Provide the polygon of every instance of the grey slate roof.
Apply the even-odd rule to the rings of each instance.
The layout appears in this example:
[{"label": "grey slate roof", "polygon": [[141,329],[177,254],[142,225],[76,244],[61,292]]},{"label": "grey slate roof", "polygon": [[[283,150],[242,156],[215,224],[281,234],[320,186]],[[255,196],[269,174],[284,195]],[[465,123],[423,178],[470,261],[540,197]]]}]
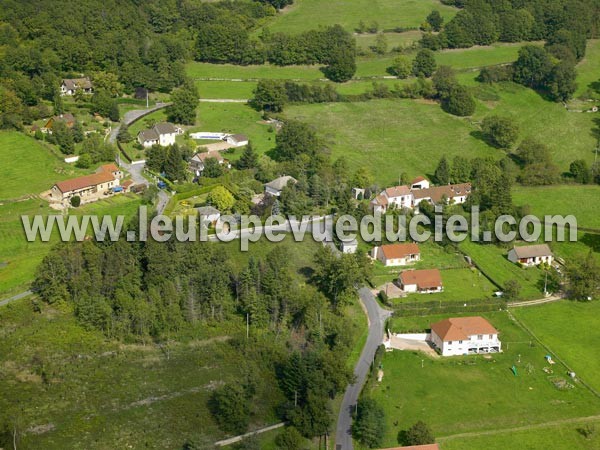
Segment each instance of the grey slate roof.
[{"label": "grey slate roof", "polygon": [[63,79],[63,83],[68,90],[75,90],[79,88],[82,89],[92,89],[92,81],[87,77],[82,78],[70,79]]},{"label": "grey slate roof", "polygon": [[297,180],[290,176],[282,176],[270,182],[265,184],[265,186],[275,190],[280,191],[287,186],[290,181],[291,181],[296,184]]},{"label": "grey slate roof", "polygon": [[156,131],[157,133],[161,135],[168,134],[173,134],[177,132],[174,125],[170,123],[166,122],[161,122],[163,123],[158,123],[153,127]]},{"label": "grey slate roof", "polygon": [[138,137],[140,137],[143,142],[153,141],[157,141],[159,140],[159,136],[155,129],[144,129],[139,132]]}]

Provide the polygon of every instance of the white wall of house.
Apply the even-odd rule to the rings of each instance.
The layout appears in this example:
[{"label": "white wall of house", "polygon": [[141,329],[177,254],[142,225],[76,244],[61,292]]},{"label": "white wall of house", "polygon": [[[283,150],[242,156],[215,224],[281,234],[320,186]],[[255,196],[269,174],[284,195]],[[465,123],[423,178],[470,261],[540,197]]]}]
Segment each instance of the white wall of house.
[{"label": "white wall of house", "polygon": [[433,343],[443,356],[452,356],[484,353],[501,352],[501,343],[498,338],[498,334],[488,335],[475,335],[471,336],[466,340],[449,341],[443,342],[441,338],[436,333],[432,331],[431,335],[431,339]]},{"label": "white wall of house", "polygon": [[408,255],[402,258],[397,258],[387,259],[385,256],[383,251],[380,248],[377,252],[377,256],[380,262],[386,266],[404,266],[416,262],[420,260],[420,254],[412,255]]},{"label": "white wall of house", "polygon": [[514,249],[509,251],[508,256],[509,261],[522,264],[526,266],[536,266],[545,263],[551,265],[553,261],[553,256],[551,255],[538,257],[524,258],[520,259],[518,258]]},{"label": "white wall of house", "polygon": [[405,284],[407,285],[402,285],[402,288],[404,292],[412,293],[416,293],[418,289],[416,284]]},{"label": "white wall of house", "polygon": [[268,194],[279,197],[281,193],[281,191],[274,189],[268,186],[265,187],[265,192]]},{"label": "white wall of house", "polygon": [[171,133],[167,134],[160,134],[159,137],[159,145],[163,146],[164,147],[172,145],[174,145],[176,141],[176,133]]}]

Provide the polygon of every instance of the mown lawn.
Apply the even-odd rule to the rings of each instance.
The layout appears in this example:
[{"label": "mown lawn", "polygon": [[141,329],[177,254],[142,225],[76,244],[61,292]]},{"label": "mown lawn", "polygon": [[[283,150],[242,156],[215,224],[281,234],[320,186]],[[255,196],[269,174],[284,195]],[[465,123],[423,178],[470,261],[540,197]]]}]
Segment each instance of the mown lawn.
[{"label": "mown lawn", "polygon": [[3,168],[3,178],[0,190],[0,201],[17,198],[27,194],[36,195],[51,188],[54,182],[76,176],[83,172],[70,165],[65,163],[48,148],[30,136],[14,131],[1,131],[0,136],[0,164]]},{"label": "mown lawn", "polygon": [[[544,358],[546,351],[540,346],[530,346],[531,337],[508,318],[505,312],[484,314],[499,331],[504,353],[492,355],[490,359],[479,356],[440,358],[433,359],[416,352],[395,351],[385,354],[383,361],[384,377],[382,383],[373,383],[368,390],[368,394],[375,398],[386,411],[387,434],[383,447],[396,446],[398,432],[407,428],[418,420],[423,420],[431,427],[435,436],[439,438],[459,433],[503,429],[569,418],[593,415],[600,413],[600,401],[578,382],[570,390],[558,390],[551,381],[550,376],[541,369],[546,366]],[[421,318],[394,318],[392,329],[427,330],[432,323],[448,316],[432,316]],[[553,368],[555,376],[564,379],[566,369],[557,363]],[[514,376],[511,370],[512,365],[517,367],[518,376]],[[526,448],[521,445],[513,448]]]},{"label": "mown lawn", "polygon": [[577,219],[578,226],[583,227],[600,229],[600,186],[594,185],[554,185],[556,186],[533,187],[516,186],[512,192],[514,204],[520,206],[529,205],[531,213],[541,218],[546,215],[574,215]]},{"label": "mown lawn", "polygon": [[457,70],[468,69],[500,64],[509,63],[517,60],[519,51],[525,44],[519,43],[511,44],[501,43],[497,43],[490,46],[481,46],[465,49],[459,49],[445,50],[435,53],[438,65],[448,65],[453,67]]},{"label": "mown lawn", "polygon": [[265,27],[274,32],[298,33],[323,26],[339,24],[350,31],[354,31],[362,19],[367,25],[377,22],[380,29],[393,29],[397,27],[407,27],[418,28],[432,10],[437,9],[448,20],[456,14],[457,9],[441,4],[438,0],[378,0],[374,1],[362,0],[345,1],[341,0],[295,0],[294,5],[279,13],[273,21],[267,23]]},{"label": "mown lawn", "polygon": [[459,244],[460,249],[472,258],[473,262],[489,277],[502,287],[510,280],[515,280],[520,284],[521,288],[519,297],[525,299],[529,299],[542,298],[544,289],[537,286],[543,276],[543,272],[537,268],[521,268],[507,260],[507,255],[508,250],[492,245],[482,245],[472,242],[468,239]]},{"label": "mown lawn", "polygon": [[270,79],[301,80],[312,80],[325,78],[318,66],[276,66],[267,64],[263,65],[252,65],[244,66],[228,64],[217,64],[198,62],[191,62],[186,65],[186,72],[187,76],[193,79],[222,79],[227,80],[234,79],[247,80]]},{"label": "mown lawn", "polygon": [[515,308],[512,313],[527,326],[542,341],[553,351],[557,353],[581,378],[600,392],[600,360],[598,356],[596,343],[600,342],[600,302],[596,301],[583,303],[570,301],[563,301],[555,303],[526,308]]}]

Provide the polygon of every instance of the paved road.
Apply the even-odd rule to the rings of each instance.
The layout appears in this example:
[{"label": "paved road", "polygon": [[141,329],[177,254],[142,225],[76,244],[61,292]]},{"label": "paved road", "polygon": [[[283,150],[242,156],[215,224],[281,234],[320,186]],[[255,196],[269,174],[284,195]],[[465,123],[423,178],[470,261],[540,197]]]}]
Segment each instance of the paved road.
[{"label": "paved road", "polygon": [[28,290],[28,291],[23,292],[13,296],[7,299],[0,301],[0,306],[2,306],[12,302],[23,298],[28,296],[32,294],[32,291]]},{"label": "paved road", "polygon": [[369,326],[369,332],[366,344],[362,351],[361,355],[354,372],[356,379],[355,383],[347,387],[342,403],[339,414],[336,433],[335,450],[353,450],[353,445],[351,433],[352,417],[352,413],[355,408],[360,394],[364,385],[377,349],[383,343],[385,321],[390,317],[392,313],[380,307],[371,291],[365,287],[361,287],[358,292],[360,299],[366,310],[368,316]]},{"label": "paved road", "polygon": [[[153,112],[161,109],[166,107],[170,105],[170,103],[158,103],[153,107],[148,109],[138,110],[134,110],[126,112],[123,117],[122,123],[129,125],[144,116]],[[115,143],[118,133],[120,125],[112,130],[110,134],[108,139],[110,143]]]}]

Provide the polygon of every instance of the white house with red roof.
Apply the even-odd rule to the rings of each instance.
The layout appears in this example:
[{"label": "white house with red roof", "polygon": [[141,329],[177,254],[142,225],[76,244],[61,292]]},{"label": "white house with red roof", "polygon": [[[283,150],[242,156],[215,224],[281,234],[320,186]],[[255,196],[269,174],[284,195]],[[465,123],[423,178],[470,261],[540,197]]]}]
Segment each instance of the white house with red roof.
[{"label": "white house with red roof", "polygon": [[418,177],[411,182],[410,187],[406,185],[391,187],[384,190],[371,201],[370,205],[375,213],[385,213],[389,209],[400,209],[405,208],[412,209],[417,208],[422,201],[427,201],[434,204],[445,202],[452,204],[461,204],[465,203],[473,188],[470,183],[453,184],[431,187],[430,182],[423,177]]},{"label": "white house with red roof", "polygon": [[421,270],[406,270],[401,273],[398,280],[402,290],[407,293],[437,293],[443,291],[443,285],[440,271],[437,269],[423,269]]},{"label": "white house with red roof", "polygon": [[449,356],[464,355],[486,353],[497,353],[501,351],[501,343],[498,337],[498,331],[485,319],[479,316],[471,317],[450,318],[431,324],[431,333],[430,338],[431,342],[442,356]]},{"label": "white house with red roof", "polygon": [[372,253],[373,259],[377,259],[385,266],[404,266],[416,262],[420,260],[420,251],[419,246],[415,243],[396,243],[373,248]]}]

